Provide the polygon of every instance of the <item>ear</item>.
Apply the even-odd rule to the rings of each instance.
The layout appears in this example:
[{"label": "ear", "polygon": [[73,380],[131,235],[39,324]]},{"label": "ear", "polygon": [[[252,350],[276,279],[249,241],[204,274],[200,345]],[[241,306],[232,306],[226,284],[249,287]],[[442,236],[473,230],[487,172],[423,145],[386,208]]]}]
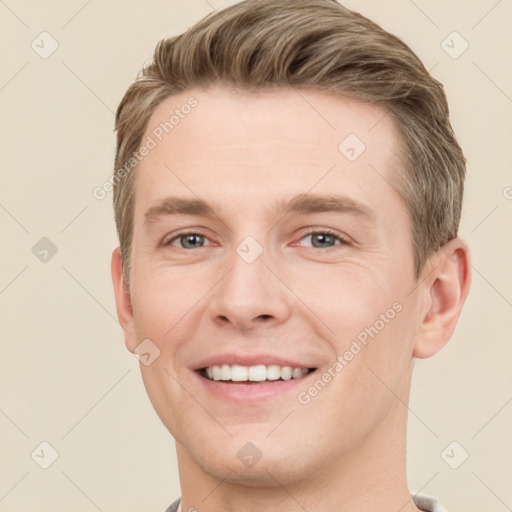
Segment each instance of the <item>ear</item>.
[{"label": "ear", "polygon": [[431,258],[430,265],[426,265],[425,270],[426,277],[420,278],[423,296],[423,307],[421,311],[419,330],[412,357],[423,358],[431,357],[444,347],[451,337],[470,288],[471,276],[470,253],[468,245],[458,236],[450,241]]},{"label": "ear", "polygon": [[119,321],[124,331],[126,348],[133,353],[137,345],[134,326],[133,313],[130,295],[126,286],[123,275],[123,263],[120,248],[116,247],[113,252],[112,257],[111,268],[116,304],[117,313]]}]

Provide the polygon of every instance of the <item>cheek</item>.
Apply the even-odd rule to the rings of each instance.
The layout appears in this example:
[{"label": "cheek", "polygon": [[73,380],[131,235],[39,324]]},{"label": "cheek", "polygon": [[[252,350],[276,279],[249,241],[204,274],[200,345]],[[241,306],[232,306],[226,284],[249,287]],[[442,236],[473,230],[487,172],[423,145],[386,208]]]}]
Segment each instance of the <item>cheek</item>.
[{"label": "cheek", "polygon": [[335,335],[337,340],[345,341],[352,338],[379,319],[379,315],[387,311],[397,299],[398,294],[393,288],[393,284],[386,281],[387,272],[383,269],[369,268],[355,262],[348,265],[328,265],[313,267],[295,277],[297,293],[318,317],[323,320]]},{"label": "cheek", "polygon": [[[343,378],[336,380],[339,386],[351,388],[356,395],[371,397],[390,393],[378,377],[392,388],[397,387],[410,363],[414,339],[414,320],[416,312],[412,296],[408,297],[405,291],[410,289],[403,278],[386,271],[360,267],[341,268],[330,271],[326,268],[304,279],[304,284],[301,288],[305,303],[330,331],[328,338],[336,357],[343,357]],[[326,286],[319,286],[324,281]]]},{"label": "cheek", "polygon": [[343,343],[343,354],[345,359],[350,359],[344,370],[344,391],[348,390],[354,400],[351,404],[364,403],[374,409],[376,415],[383,414],[400,397],[403,402],[408,402],[408,380],[410,375],[414,335],[414,313],[412,305],[403,300],[393,302],[391,306],[376,310],[368,318],[365,325],[359,328],[358,333],[349,340]]},{"label": "cheek", "polygon": [[132,300],[135,324],[139,335],[147,337],[151,334],[157,340],[170,339],[182,324],[186,324],[187,316],[198,306],[208,289],[208,282],[200,273],[192,271],[183,267],[171,269],[163,267],[152,267],[148,266],[136,276],[133,296]]}]

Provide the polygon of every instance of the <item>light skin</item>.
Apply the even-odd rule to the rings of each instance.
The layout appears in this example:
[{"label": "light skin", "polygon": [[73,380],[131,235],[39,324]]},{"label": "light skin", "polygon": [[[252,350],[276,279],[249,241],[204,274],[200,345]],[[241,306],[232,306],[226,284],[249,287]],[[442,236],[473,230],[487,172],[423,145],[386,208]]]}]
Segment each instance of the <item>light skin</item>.
[{"label": "light skin", "polygon": [[[427,358],[437,353],[450,339],[470,286],[469,250],[459,237],[431,256],[419,279],[415,278],[410,214],[393,185],[401,168],[398,137],[394,121],[379,107],[313,90],[297,92],[291,89],[259,94],[236,93],[217,87],[206,90],[194,89],[164,100],[152,116],[145,137],[193,95],[199,103],[140,163],[137,171],[130,295],[123,281],[121,251],[113,250],[112,269],[118,316],[124,331],[127,349],[132,352],[147,338],[160,349],[160,356],[141,370],[147,393],[160,419],[175,438],[184,510],[251,512],[262,511],[416,512],[406,479],[406,427],[411,376],[415,358]],[[288,390],[263,399],[236,400],[212,393],[194,369],[203,359],[220,354],[245,355],[262,353],[296,360],[315,370]],[[306,404],[299,403],[298,394],[309,389],[350,347],[353,340],[397,303],[402,309]],[[342,195],[344,211],[293,211],[286,214],[277,207],[294,196],[304,199],[304,194],[318,197]],[[213,215],[159,214],[157,206],[169,197],[203,200],[213,208]],[[367,147],[352,163],[337,148],[348,134],[356,134]],[[247,237],[252,237],[264,251],[250,264],[236,250]],[[262,456],[256,464],[248,468],[236,454],[251,442]],[[184,229],[198,235],[191,238],[177,237]],[[332,236],[310,234],[328,229]]]}]

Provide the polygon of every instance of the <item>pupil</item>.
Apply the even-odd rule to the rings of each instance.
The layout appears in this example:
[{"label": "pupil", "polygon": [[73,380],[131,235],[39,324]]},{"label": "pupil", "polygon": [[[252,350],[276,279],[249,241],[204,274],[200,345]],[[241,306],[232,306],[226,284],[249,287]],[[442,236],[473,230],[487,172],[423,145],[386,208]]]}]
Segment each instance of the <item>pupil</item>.
[{"label": "pupil", "polygon": [[202,244],[198,242],[200,235],[191,234],[186,236],[186,241],[185,245],[188,246],[186,245],[190,244],[190,246],[201,246]]},{"label": "pupil", "polygon": [[[321,234],[315,234],[313,239],[317,238],[315,239],[319,240],[320,244],[325,243],[330,239],[332,239],[332,237],[331,235]],[[315,245],[314,243],[313,245]]]}]

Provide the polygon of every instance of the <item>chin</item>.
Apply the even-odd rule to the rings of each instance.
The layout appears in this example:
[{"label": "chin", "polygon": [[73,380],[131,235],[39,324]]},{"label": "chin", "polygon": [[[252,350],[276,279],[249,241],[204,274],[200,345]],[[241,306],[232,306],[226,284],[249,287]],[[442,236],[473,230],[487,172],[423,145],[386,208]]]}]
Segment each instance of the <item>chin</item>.
[{"label": "chin", "polygon": [[[286,444],[276,436],[276,440],[263,439],[248,442],[249,436],[231,438],[228,442],[221,443],[217,439],[210,444],[206,442],[199,445],[195,444],[186,448],[187,453],[202,470],[216,479],[228,483],[253,487],[271,487],[296,483],[307,478],[316,471],[315,467],[321,467],[321,460],[315,462],[303,448],[299,439],[293,447],[290,438]],[[315,458],[321,458],[318,451]]]},{"label": "chin", "polygon": [[225,461],[221,464],[217,464],[216,461],[204,461],[203,470],[215,478],[224,482],[237,485],[242,485],[250,487],[272,487],[296,483],[307,478],[307,475],[303,474],[298,467],[294,466],[290,456],[287,460],[277,461],[276,460],[266,461],[260,460],[253,468],[241,468],[239,464],[230,464]]}]

